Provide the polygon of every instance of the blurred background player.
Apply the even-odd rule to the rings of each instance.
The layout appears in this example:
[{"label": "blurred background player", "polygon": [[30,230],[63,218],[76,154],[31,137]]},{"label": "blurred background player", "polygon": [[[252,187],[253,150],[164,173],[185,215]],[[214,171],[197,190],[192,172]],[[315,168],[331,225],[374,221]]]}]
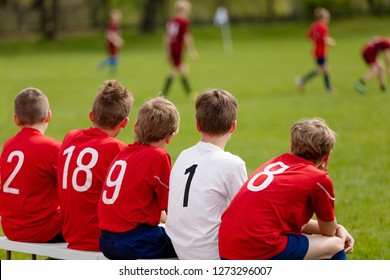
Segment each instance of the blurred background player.
[{"label": "blurred background player", "polygon": [[159,225],[162,212],[167,210],[169,186],[169,178],[171,170],[171,157],[165,149],[179,129],[179,114],[175,106],[169,101],[162,97],[156,97],[145,102],[140,109],[134,127],[135,136],[134,143],[127,146],[114,160],[106,177],[98,207],[99,223],[102,233],[100,240],[100,249],[108,259],[149,259],[177,257],[171,242],[163,227]]},{"label": "blurred background player", "polygon": [[[327,172],[329,158],[336,139],[335,133],[330,129],[322,119],[315,118],[295,122],[291,128],[290,153],[286,153],[272,159],[261,165],[250,177],[242,187],[223,215],[219,233],[219,245],[221,259],[268,259],[283,260],[326,259],[341,260],[346,259],[346,253],[352,253],[354,242],[352,237],[345,228],[337,223],[335,215],[334,204],[335,200],[333,183]],[[312,219],[315,214],[316,220]]]},{"label": "blurred background player", "polygon": [[193,92],[188,79],[188,69],[183,60],[184,54],[184,50],[187,49],[189,54],[192,59],[196,59],[198,55],[190,29],[189,15],[191,10],[191,4],[185,0],[180,0],[175,2],[175,15],[166,23],[165,44],[168,60],[171,67],[170,71],[166,79],[162,92],[164,96],[168,95],[172,83],[175,76],[179,74],[185,91],[192,99],[196,99],[196,93]]},{"label": "blurred background player", "polygon": [[330,80],[328,64],[327,63],[327,45],[333,46],[337,45],[334,39],[328,36],[329,32],[328,27],[330,20],[330,15],[329,11],[324,8],[320,7],[315,10],[314,14],[317,20],[311,25],[309,29],[308,34],[309,39],[313,42],[314,46],[313,50],[313,54],[316,61],[317,68],[310,71],[303,76],[296,79],[296,83],[299,89],[302,91],[304,90],[304,85],[309,81],[320,73],[322,73],[326,90],[329,93],[333,93],[333,91]]},{"label": "blurred background player", "polygon": [[63,224],[63,232],[65,239],[68,243],[68,247],[72,249],[92,251],[100,251],[99,246],[100,230],[98,226],[98,216],[97,209],[106,173],[111,162],[120,151],[127,145],[115,138],[128,123],[128,116],[133,104],[133,98],[130,92],[115,80],[104,81],[95,98],[89,117],[92,122],[92,127],[87,129],[76,129],[67,133],[62,143],[58,163],[58,189],[60,197],[61,213]]},{"label": "blurred background player", "polygon": [[166,230],[171,239],[179,259],[219,259],[218,244],[218,230],[222,214],[247,178],[245,162],[239,157],[223,150],[236,129],[238,106],[235,97],[225,90],[219,89],[210,89],[199,95],[195,103],[196,111],[196,126],[201,135],[201,140],[197,144],[181,153],[174,164],[170,177],[170,187]]},{"label": "blurred background player", "polygon": [[388,74],[390,75],[390,38],[380,37],[374,37],[366,43],[366,44],[363,48],[362,55],[363,59],[369,67],[370,69],[366,74],[355,83],[355,88],[359,93],[365,94],[366,90],[365,86],[368,81],[376,77],[379,79],[380,87],[383,92],[386,92],[386,70],[383,62],[378,58],[381,53],[384,53],[387,69]]},{"label": "blurred background player", "polygon": [[122,16],[121,10],[114,10],[110,12],[109,21],[106,32],[106,46],[108,54],[108,58],[99,63],[98,67],[99,69],[103,68],[107,66],[110,68],[110,72],[111,74],[115,73],[116,69],[117,69],[119,52],[120,48],[124,45],[124,41],[120,34],[120,27]]},{"label": "blurred background player", "polygon": [[57,185],[57,161],[61,143],[57,140],[44,135],[51,117],[48,99],[38,88],[28,88],[21,91],[16,97],[14,105],[14,121],[21,129],[16,135],[5,142],[0,161],[1,178],[0,205],[0,213],[3,232],[8,239],[16,241],[33,242],[64,242],[61,232],[62,224],[61,225]]}]

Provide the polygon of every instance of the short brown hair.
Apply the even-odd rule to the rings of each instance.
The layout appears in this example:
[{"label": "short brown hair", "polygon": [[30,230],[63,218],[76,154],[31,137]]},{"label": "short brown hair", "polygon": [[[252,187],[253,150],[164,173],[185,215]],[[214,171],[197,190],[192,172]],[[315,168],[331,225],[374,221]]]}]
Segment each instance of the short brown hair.
[{"label": "short brown hair", "polygon": [[291,129],[291,152],[295,155],[311,161],[314,163],[320,162],[326,155],[330,153],[335,143],[336,139],[336,133],[328,127],[323,119],[319,118],[311,118],[313,119],[302,120],[294,123]]},{"label": "short brown hair", "polygon": [[115,80],[107,80],[100,88],[96,97],[95,98],[92,109],[92,113],[94,118],[94,124],[101,128],[106,129],[110,129],[115,127],[123,120],[127,117],[133,105],[134,99],[131,93],[123,86],[119,82]]},{"label": "short brown hair", "polygon": [[200,131],[211,135],[222,135],[228,132],[231,128],[233,124],[237,119],[238,107],[237,102],[235,98],[232,94],[225,90],[221,89],[211,89],[205,91],[199,95],[197,99],[195,104],[196,112],[196,118]]},{"label": "short brown hair", "polygon": [[316,19],[322,19],[326,17],[330,17],[330,14],[328,10],[322,7],[317,7],[314,11],[314,15]]},{"label": "short brown hair", "polygon": [[145,102],[139,110],[138,116],[136,122],[136,128],[135,141],[141,144],[147,144],[159,141],[163,139],[169,135],[177,132],[179,127],[180,118],[179,113],[176,108],[174,104],[168,100],[162,97],[157,97],[149,100]]},{"label": "short brown hair", "polygon": [[44,122],[47,116],[50,109],[48,99],[44,93],[36,88],[30,87],[23,90],[16,96],[14,104],[14,109],[15,115],[19,121],[23,125],[32,125]]}]

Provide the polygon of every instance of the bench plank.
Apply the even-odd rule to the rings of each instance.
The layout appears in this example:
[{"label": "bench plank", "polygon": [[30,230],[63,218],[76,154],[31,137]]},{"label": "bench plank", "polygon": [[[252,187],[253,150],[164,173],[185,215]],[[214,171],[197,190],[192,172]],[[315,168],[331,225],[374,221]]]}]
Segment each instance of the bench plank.
[{"label": "bench plank", "polygon": [[35,255],[45,256],[57,259],[72,260],[108,260],[101,252],[96,252],[77,250],[67,248],[67,243],[36,243],[22,242],[12,241],[8,239],[4,236],[0,236],[0,249],[6,250],[7,259],[11,259],[11,253],[12,251],[30,254]]}]

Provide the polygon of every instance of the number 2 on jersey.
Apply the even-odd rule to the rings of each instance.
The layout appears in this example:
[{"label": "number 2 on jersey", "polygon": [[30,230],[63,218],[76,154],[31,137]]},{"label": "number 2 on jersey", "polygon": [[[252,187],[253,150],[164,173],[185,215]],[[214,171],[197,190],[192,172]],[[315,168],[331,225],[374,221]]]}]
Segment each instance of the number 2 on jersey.
[{"label": "number 2 on jersey", "polygon": [[186,183],[184,196],[183,203],[183,207],[187,207],[188,206],[189,192],[192,180],[196,169],[198,165],[196,164],[193,165],[185,170],[185,175],[189,173],[189,175]]}]

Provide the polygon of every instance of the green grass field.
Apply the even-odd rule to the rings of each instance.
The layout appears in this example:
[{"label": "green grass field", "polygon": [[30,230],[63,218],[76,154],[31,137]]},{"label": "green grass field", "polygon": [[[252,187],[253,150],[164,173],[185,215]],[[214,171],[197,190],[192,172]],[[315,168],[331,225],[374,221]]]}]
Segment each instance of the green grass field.
[{"label": "green grass field", "polygon": [[[359,55],[364,42],[373,35],[390,36],[389,29],[390,19],[365,18],[334,22],[330,25],[331,35],[337,40],[337,46],[330,49],[329,56],[332,82],[337,92],[335,96],[326,94],[320,77],[308,84],[304,93],[300,93],[295,89],[294,78],[312,68],[314,64],[310,54],[311,46],[305,36],[308,23],[249,26],[234,26],[232,30],[234,45],[234,56],[224,55],[219,29],[215,27],[194,27],[193,32],[200,57],[197,61],[188,61],[191,70],[190,81],[197,91],[217,87],[226,89],[235,95],[239,103],[238,129],[227,146],[227,150],[240,156],[247,162],[248,175],[266,160],[289,150],[289,130],[293,122],[302,118],[321,117],[339,134],[331,159],[329,173],[334,182],[336,197],[336,213],[338,222],[347,227],[356,240],[354,252],[348,259],[361,260],[390,259],[390,220],[389,216],[390,154],[389,142],[390,138],[390,92],[383,95],[376,80],[369,83],[367,87],[368,94],[364,97],[353,90],[353,82],[367,70]],[[118,137],[127,142],[133,142],[132,128],[139,106],[147,99],[156,95],[161,88],[168,68],[164,55],[161,32],[152,36],[144,36],[124,29],[126,44],[122,52],[119,70],[115,77],[111,77],[105,72],[96,72],[96,65],[105,55],[102,35],[88,35],[76,38],[62,38],[52,44],[36,41],[18,42],[0,42],[0,144],[19,130],[12,122],[14,97],[22,89],[29,86],[38,87],[48,95],[54,115],[46,135],[61,139],[69,129],[89,127],[88,113],[98,88],[105,79],[115,78],[132,91],[135,97],[135,105],[130,115],[131,123]],[[180,132],[167,147],[173,162],[181,151],[200,140],[195,128],[194,103],[184,95],[180,82],[176,81],[169,96],[181,113]],[[14,253],[14,258],[23,259],[26,255]],[[0,260],[6,257],[1,251]]]}]

